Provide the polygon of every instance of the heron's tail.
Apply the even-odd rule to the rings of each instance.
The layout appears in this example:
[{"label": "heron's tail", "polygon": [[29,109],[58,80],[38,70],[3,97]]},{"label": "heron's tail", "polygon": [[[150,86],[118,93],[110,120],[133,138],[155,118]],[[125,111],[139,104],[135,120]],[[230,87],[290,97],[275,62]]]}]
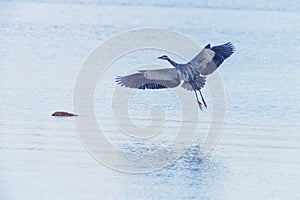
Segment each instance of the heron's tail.
[{"label": "heron's tail", "polygon": [[182,87],[187,90],[189,91],[200,90],[203,86],[204,88],[205,82],[206,82],[205,77],[201,76],[199,77],[197,77],[194,81],[190,82],[186,82],[186,81],[182,83],[181,87]]}]

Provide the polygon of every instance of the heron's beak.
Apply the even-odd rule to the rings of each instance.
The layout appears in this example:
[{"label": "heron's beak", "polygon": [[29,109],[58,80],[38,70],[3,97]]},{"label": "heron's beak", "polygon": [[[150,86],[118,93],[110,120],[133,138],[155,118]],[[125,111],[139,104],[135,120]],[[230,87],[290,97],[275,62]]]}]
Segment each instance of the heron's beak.
[{"label": "heron's beak", "polygon": [[156,58],[161,59],[164,57],[162,56]]}]

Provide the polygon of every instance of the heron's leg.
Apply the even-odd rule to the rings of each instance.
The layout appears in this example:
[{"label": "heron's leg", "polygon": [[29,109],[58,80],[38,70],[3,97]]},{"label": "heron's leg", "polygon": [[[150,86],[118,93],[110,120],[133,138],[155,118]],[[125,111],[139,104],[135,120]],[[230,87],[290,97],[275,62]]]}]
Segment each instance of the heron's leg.
[{"label": "heron's leg", "polygon": [[205,101],[201,92],[201,90],[199,90],[200,96],[201,94],[202,101],[205,107],[207,108],[207,105]]},{"label": "heron's leg", "polygon": [[202,109],[202,105],[198,98],[198,96],[196,90],[194,90],[197,102],[200,109],[201,111]]}]

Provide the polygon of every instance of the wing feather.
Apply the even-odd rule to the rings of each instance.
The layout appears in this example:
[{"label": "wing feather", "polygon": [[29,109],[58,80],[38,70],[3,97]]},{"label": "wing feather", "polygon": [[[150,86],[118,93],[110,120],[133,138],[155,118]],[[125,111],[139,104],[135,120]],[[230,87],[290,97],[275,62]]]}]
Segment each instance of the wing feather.
[{"label": "wing feather", "polygon": [[190,64],[194,67],[201,71],[202,69],[206,67],[208,63],[210,63],[213,59],[215,55],[215,52],[207,48],[203,48],[198,55],[197,55],[188,63]]},{"label": "wing feather", "polygon": [[229,42],[222,45],[212,47],[212,49],[211,50],[215,52],[215,55],[212,61],[205,66],[200,72],[203,75],[208,75],[214,72],[224,61],[226,59],[232,55],[234,53],[235,49],[234,45],[230,42]]},{"label": "wing feather", "polygon": [[189,64],[200,71],[200,74],[204,75],[208,75],[214,72],[224,61],[226,59],[232,55],[234,53],[235,49],[234,45],[230,42],[224,44],[210,48],[210,45],[208,45],[204,48],[203,48],[201,52],[190,61]]},{"label": "wing feather", "polygon": [[116,78],[116,82],[120,85],[125,87],[141,89],[155,89],[170,88],[177,87],[180,83],[181,81],[177,71],[175,68],[166,68],[168,69],[147,70],[141,70],[137,73],[125,76],[117,76]]}]

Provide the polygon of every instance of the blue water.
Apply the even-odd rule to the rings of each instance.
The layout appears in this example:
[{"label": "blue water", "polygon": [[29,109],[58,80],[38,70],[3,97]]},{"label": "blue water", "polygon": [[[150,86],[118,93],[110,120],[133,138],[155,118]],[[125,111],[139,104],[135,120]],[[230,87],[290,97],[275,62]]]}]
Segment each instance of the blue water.
[{"label": "blue water", "polygon": [[[209,1],[198,4],[192,1],[172,3],[161,1],[150,3],[103,2],[67,1],[0,1],[0,179],[0,199],[169,199],[300,199],[298,187],[300,178],[300,137],[298,133],[300,127],[299,54],[300,50],[299,5],[296,1],[276,1],[272,5],[252,1],[252,4],[215,1]],[[198,143],[193,146],[178,160],[159,171],[146,174],[128,174],[118,172],[102,165],[90,156],[82,145],[75,129],[74,119],[54,118],[50,116],[52,112],[59,110],[72,111],[72,101],[75,81],[84,59],[98,44],[111,37],[122,32],[143,27],[167,28],[182,33],[203,45],[208,43],[219,44],[230,41],[235,44],[237,51],[219,70],[221,74],[226,94],[226,116],[222,135],[217,146],[209,156],[202,160],[197,156],[201,147]],[[147,93],[132,101],[138,104],[133,112],[137,125],[145,119],[143,102],[152,95]],[[136,65],[141,58],[136,54],[123,60],[126,65]],[[201,112],[203,129],[208,126],[210,109]],[[104,105],[96,103],[95,108],[105,110]],[[151,51],[145,59],[158,56]],[[191,93],[191,106],[196,106]],[[118,136],[111,134],[110,138],[118,140]],[[176,103],[172,102],[171,109],[177,107]],[[204,90],[205,96],[209,96],[209,92]],[[123,67],[120,72],[126,72]]]}]

